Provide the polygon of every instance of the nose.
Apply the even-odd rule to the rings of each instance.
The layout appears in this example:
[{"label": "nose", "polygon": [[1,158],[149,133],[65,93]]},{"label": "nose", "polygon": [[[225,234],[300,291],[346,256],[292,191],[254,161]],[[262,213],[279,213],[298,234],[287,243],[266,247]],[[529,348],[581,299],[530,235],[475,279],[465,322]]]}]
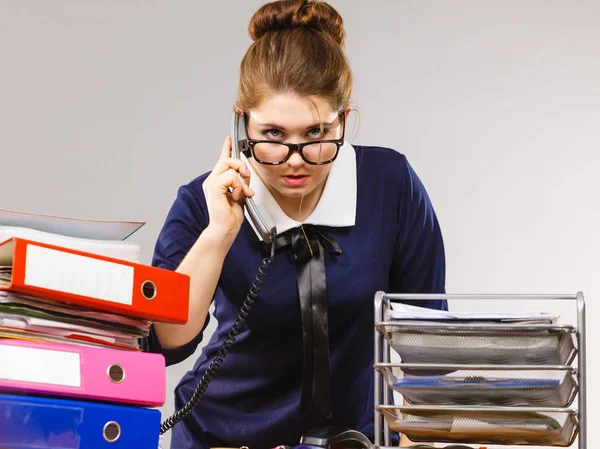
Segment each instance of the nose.
[{"label": "nose", "polygon": [[292,167],[299,167],[305,164],[305,163],[300,154],[297,151],[292,153],[292,154],[287,161],[287,164]]}]

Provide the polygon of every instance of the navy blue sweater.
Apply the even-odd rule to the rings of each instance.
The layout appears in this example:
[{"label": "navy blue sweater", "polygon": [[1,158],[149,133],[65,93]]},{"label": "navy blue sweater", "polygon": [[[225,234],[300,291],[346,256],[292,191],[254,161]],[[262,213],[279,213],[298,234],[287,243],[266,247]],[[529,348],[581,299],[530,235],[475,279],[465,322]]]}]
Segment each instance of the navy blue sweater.
[{"label": "navy blue sweater", "polygon": [[[326,254],[326,263],[332,419],[327,419],[317,409],[298,417],[302,380],[303,354],[300,306],[293,256],[289,247],[278,251],[248,318],[245,330],[241,333],[193,414],[172,429],[172,449],[206,449],[217,446],[240,447],[244,445],[254,449],[270,448],[280,444],[297,445],[301,435],[310,429],[325,424],[335,424],[357,429],[373,439],[374,398],[373,393],[373,298],[377,290],[398,293],[445,293],[445,256],[442,236],[437,218],[426,190],[404,155],[387,148],[354,146],[356,151],[357,193],[356,224],[349,227],[320,227],[322,231],[336,240],[343,252],[337,256]],[[245,221],[225,260],[214,298],[214,317],[219,325],[190,371],[184,375],[175,390],[175,406],[178,410],[186,404],[236,318],[265,254],[261,244],[249,223]],[[208,172],[180,188],[156,243],[152,265],[175,270],[208,223],[209,217],[202,186]],[[164,353],[168,366],[177,363],[192,355],[204,336],[202,331],[194,340],[180,348],[163,350],[152,333],[147,350]],[[420,302],[413,304],[447,310],[447,301]]]}]

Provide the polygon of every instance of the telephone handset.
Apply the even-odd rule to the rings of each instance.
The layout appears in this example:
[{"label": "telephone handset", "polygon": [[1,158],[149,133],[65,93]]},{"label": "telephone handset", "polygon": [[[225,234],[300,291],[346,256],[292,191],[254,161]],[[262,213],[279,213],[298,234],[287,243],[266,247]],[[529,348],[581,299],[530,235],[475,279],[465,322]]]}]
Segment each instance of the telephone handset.
[{"label": "telephone handset", "polygon": [[[270,244],[277,234],[276,227],[274,222],[263,206],[258,204],[251,198],[245,197],[245,205],[251,221],[265,243]],[[245,114],[234,112],[232,122],[232,156],[241,160],[241,153],[248,148],[248,138],[246,129]]]}]

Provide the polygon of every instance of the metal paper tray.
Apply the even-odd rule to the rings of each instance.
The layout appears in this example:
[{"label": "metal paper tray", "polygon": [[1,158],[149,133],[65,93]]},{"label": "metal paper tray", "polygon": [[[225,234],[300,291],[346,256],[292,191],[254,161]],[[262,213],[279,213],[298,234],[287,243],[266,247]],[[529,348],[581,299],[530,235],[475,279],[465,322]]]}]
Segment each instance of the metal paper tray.
[{"label": "metal paper tray", "polygon": [[572,444],[578,432],[578,423],[575,411],[567,409],[545,408],[534,409],[522,408],[451,407],[388,406],[380,405],[376,408],[385,418],[391,430],[404,434],[411,440],[416,442],[431,441],[446,443],[517,445],[557,446],[566,447]]},{"label": "metal paper tray", "polygon": [[574,326],[537,324],[539,325],[477,323],[465,324],[443,324],[427,322],[403,322],[396,321],[377,323],[377,328],[385,337],[405,363],[482,364],[518,364],[569,365],[577,353]]},{"label": "metal paper tray", "polygon": [[545,366],[465,365],[446,365],[381,363],[374,366],[382,374],[391,389],[400,393],[409,404],[420,405],[482,405],[520,407],[570,407],[578,391],[576,371],[572,366]]}]

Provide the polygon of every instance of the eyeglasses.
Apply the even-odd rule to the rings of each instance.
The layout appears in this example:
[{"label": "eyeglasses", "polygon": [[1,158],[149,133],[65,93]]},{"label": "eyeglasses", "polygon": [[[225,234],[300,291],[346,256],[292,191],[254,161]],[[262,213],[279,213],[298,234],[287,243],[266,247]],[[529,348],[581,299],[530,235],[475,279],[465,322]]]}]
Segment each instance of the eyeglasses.
[{"label": "eyeglasses", "polygon": [[342,135],[340,139],[310,141],[298,144],[268,140],[247,139],[247,146],[240,151],[247,157],[252,156],[257,162],[267,165],[279,165],[285,163],[291,156],[294,152],[298,152],[305,162],[312,165],[323,165],[331,163],[336,159],[340,148],[344,144],[345,130],[345,125],[344,114],[340,114],[340,120],[342,120]]}]

